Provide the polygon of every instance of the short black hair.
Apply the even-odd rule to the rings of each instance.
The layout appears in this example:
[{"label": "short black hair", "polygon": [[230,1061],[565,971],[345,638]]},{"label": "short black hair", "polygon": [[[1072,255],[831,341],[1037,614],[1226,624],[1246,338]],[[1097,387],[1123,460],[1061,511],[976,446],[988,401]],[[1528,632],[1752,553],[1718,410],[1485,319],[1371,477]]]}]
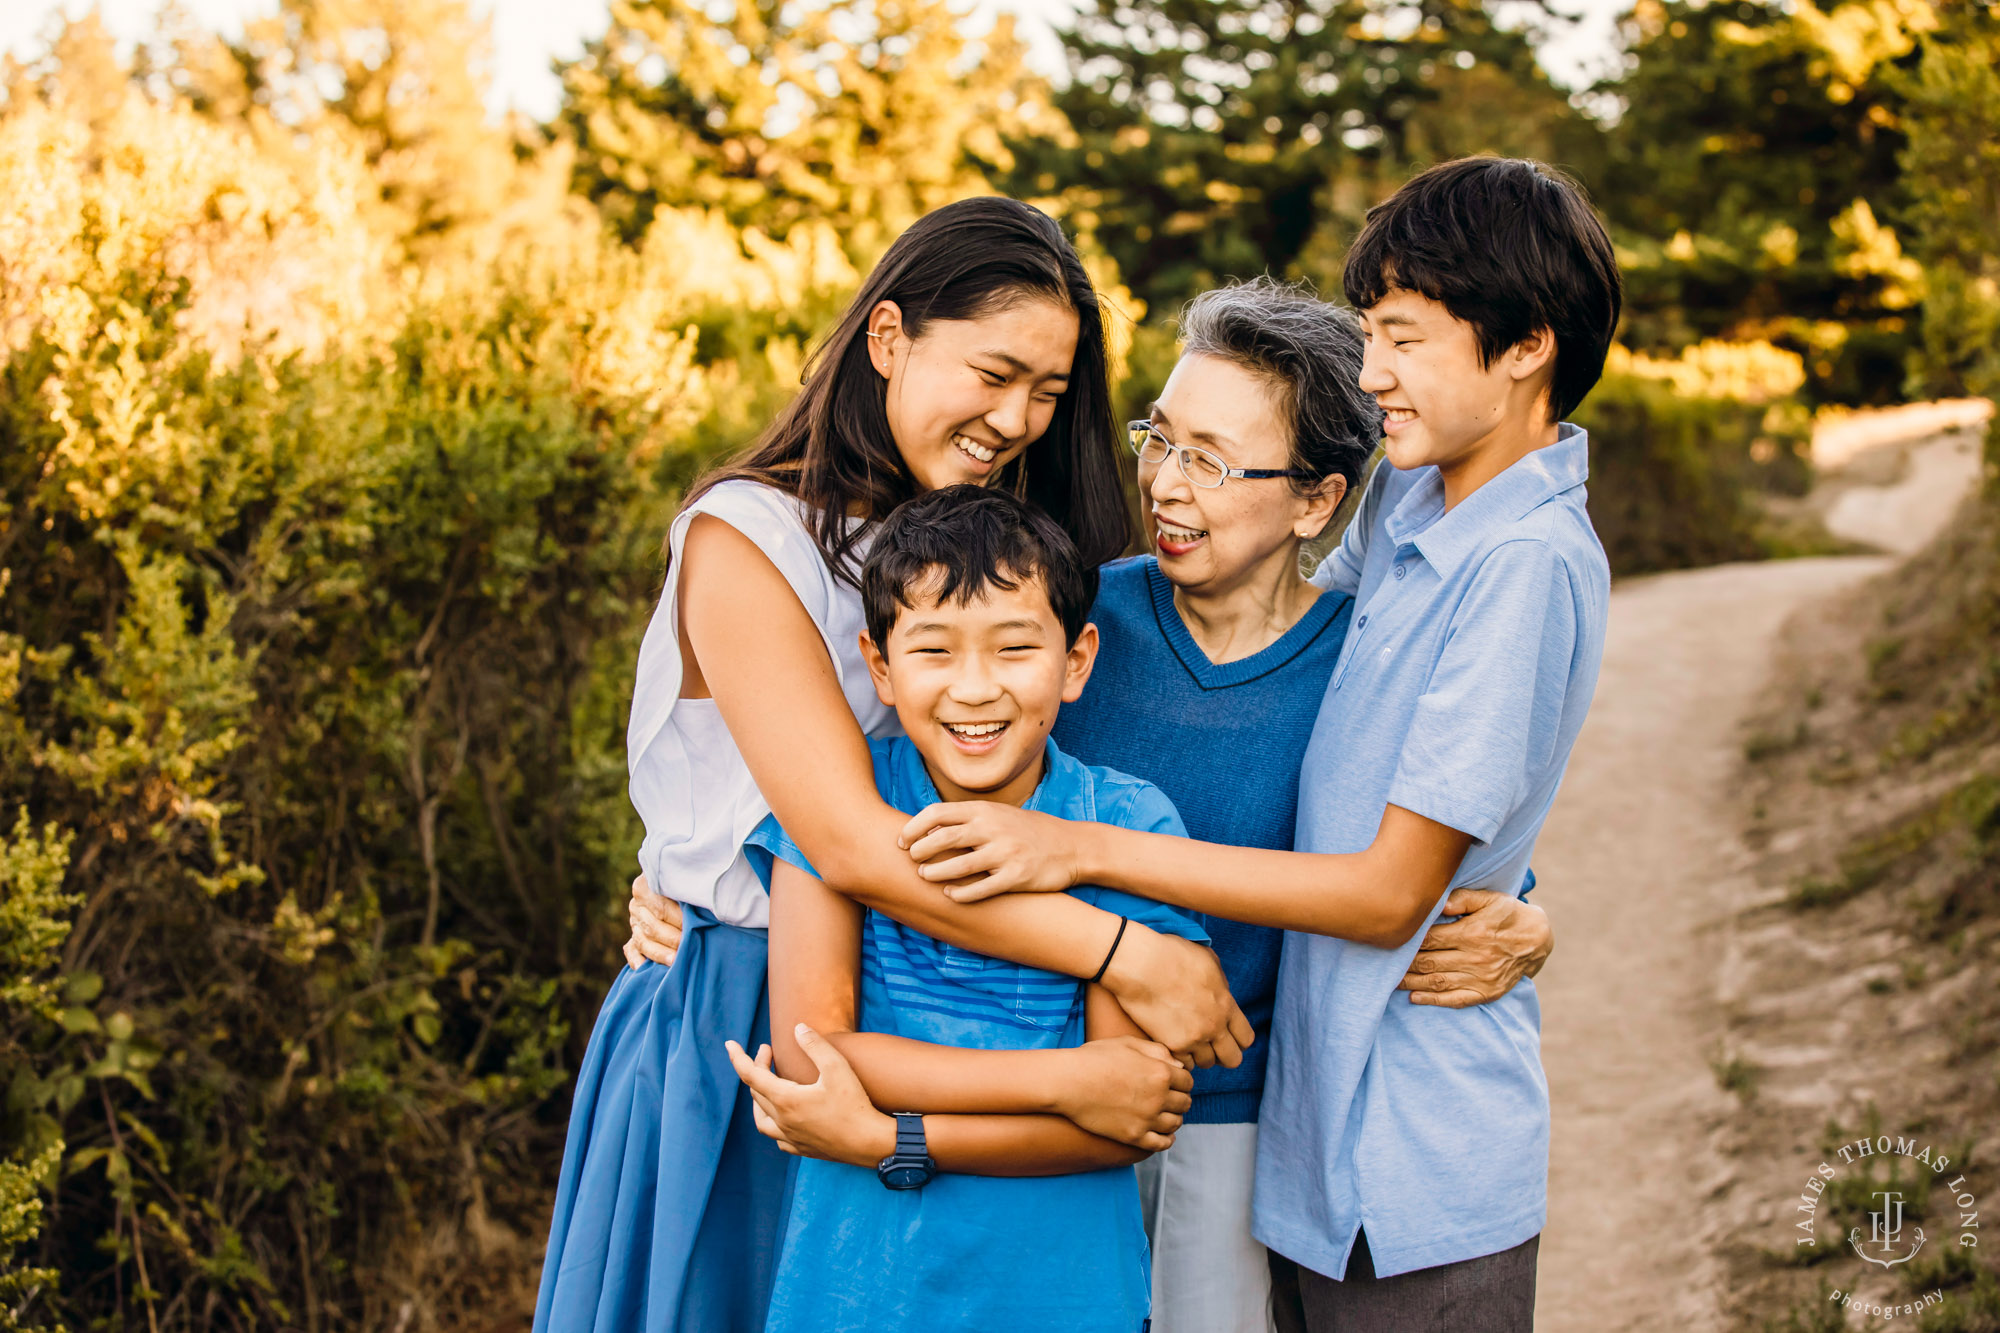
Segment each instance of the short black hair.
[{"label": "short black hair", "polygon": [[1290,431],[1290,468],[1309,475],[1293,479],[1293,488],[1304,495],[1332,476],[1341,476],[1350,491],[1359,486],[1362,471],[1382,436],[1383,412],[1372,395],[1359,388],[1364,349],[1353,311],[1319,299],[1311,286],[1263,277],[1206,291],[1186,305],[1177,320],[1184,353],[1223,359],[1264,377],[1278,392],[1279,410]]},{"label": "short black hair", "polygon": [[915,607],[913,590],[941,570],[936,600],[967,605],[991,586],[1010,591],[1039,576],[1065,633],[1066,646],[1073,645],[1086,624],[1098,587],[1098,570],[1083,559],[1069,534],[1042,510],[1005,490],[968,483],[939,488],[901,504],[879,525],[862,570],[862,595],[868,631],[878,648],[884,648],[899,612]]},{"label": "short black hair", "polygon": [[1551,417],[1559,421],[1571,413],[1597,382],[1622,309],[1622,283],[1611,241],[1579,185],[1566,175],[1537,161],[1481,156],[1442,163],[1419,173],[1370,213],[1346,260],[1342,281],[1348,301],[1365,311],[1399,288],[1437,301],[1476,330],[1484,366],[1540,327],[1549,329],[1557,342],[1550,391]]}]

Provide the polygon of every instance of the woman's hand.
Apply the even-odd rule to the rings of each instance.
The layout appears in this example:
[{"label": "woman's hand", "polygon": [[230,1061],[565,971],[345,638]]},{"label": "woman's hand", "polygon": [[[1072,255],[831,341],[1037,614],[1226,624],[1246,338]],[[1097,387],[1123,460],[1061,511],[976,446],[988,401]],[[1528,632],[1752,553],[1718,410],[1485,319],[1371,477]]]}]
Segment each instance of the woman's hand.
[{"label": "woman's hand", "polygon": [[1120,940],[1101,982],[1116,998],[1130,1019],[1182,1061],[1201,1067],[1240,1065],[1243,1049],[1254,1041],[1254,1031],[1233,997],[1213,950],[1180,937],[1162,934],[1133,921]]},{"label": "woman's hand", "polygon": [[1442,913],[1460,919],[1431,926],[1398,989],[1410,991],[1412,1003],[1460,1008],[1490,1002],[1509,992],[1522,978],[1537,975],[1553,948],[1553,934],[1544,911],[1511,895],[1491,891],[1459,889],[1449,894]]},{"label": "woman's hand", "polygon": [[670,967],[676,959],[683,931],[683,915],[678,902],[652,891],[645,876],[641,874],[632,881],[628,913],[632,934],[622,949],[629,967],[636,969],[650,960]]},{"label": "woman's hand", "polygon": [[799,1084],[783,1078],[771,1068],[772,1047],[762,1046],[754,1062],[734,1040],[726,1043],[729,1057],[742,1082],[751,1089],[755,1126],[784,1152],[871,1168],[895,1151],[896,1120],[875,1109],[855,1072],[837,1049],[803,1022],[795,1030],[800,1046],[820,1075],[813,1084]]},{"label": "woman's hand", "polygon": [[1192,1076],[1163,1044],[1134,1037],[1116,1036],[1088,1042],[1072,1052],[1070,1083],[1057,1098],[1054,1109],[1085,1131],[1151,1153],[1167,1149],[1191,1104]]},{"label": "woman's hand", "polygon": [[1060,892],[1076,884],[1079,859],[1075,851],[1078,823],[998,802],[976,801],[931,804],[905,824],[898,842],[919,865],[919,875],[942,886],[953,900],[971,904],[1007,892]]}]

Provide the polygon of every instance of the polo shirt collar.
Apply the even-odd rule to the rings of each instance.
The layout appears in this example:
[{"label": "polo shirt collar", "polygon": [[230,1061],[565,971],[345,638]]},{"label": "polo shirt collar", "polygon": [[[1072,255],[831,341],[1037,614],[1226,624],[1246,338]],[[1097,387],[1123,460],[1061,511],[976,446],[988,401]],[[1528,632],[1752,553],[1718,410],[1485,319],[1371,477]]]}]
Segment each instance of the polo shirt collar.
[{"label": "polo shirt collar", "polygon": [[1478,550],[1493,527],[1515,521],[1545,501],[1584,484],[1588,474],[1588,433],[1571,423],[1561,423],[1555,443],[1529,452],[1449,511],[1445,511],[1442,481],[1435,467],[1426,467],[1384,522],[1384,532],[1396,545],[1413,544],[1441,577],[1449,578]]},{"label": "polo shirt collar", "polygon": [[[1086,767],[1049,741],[1044,746],[1044,771],[1037,786],[1024,808],[1068,819],[1095,823],[1096,815],[1092,784]],[[891,779],[894,788],[890,804],[914,813],[942,799],[914,742],[903,736],[893,748]]]}]

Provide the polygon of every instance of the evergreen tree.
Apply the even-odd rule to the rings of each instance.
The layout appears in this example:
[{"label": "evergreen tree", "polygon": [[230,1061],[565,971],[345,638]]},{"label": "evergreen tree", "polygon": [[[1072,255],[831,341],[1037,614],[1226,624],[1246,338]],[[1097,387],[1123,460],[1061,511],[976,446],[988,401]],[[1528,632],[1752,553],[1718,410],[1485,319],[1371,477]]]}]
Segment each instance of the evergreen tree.
[{"label": "evergreen tree", "polygon": [[1817,8],[1809,2],[1642,0],[1626,23],[1628,73],[1597,91],[1614,96],[1623,109],[1609,137],[1596,195],[1621,242],[1628,287],[1627,337],[1635,346],[1667,350],[1701,338],[1770,339],[1805,355],[1814,397],[1845,401],[1890,401],[1899,396],[1922,288],[1893,228],[1906,202],[1898,156],[1905,142],[1895,68],[1914,64],[1917,35],[1936,21],[1931,6],[1916,0]]},{"label": "evergreen tree", "polygon": [[248,23],[241,41],[227,45],[197,28],[178,34],[174,63],[161,75],[197,108],[226,120],[261,110],[292,135],[311,134],[316,151],[325,151],[328,138],[345,137],[354,144],[379,183],[382,201],[395,214],[395,230],[420,246],[454,228],[490,219],[503,208],[515,179],[516,150],[506,133],[489,124],[485,102],[490,70],[490,28],[463,0],[282,0],[277,14]]},{"label": "evergreen tree", "polygon": [[118,58],[114,38],[104,26],[100,12],[94,9],[74,20],[65,22],[52,42],[47,60],[40,63],[37,93],[70,117],[99,131],[123,104],[130,90],[130,75]]},{"label": "evergreen tree", "polygon": [[764,0],[721,9],[690,0],[616,0],[609,30],[562,70],[566,101],[558,123],[577,145],[576,185],[630,241],[639,238],[662,208],[718,208],[730,221],[781,236],[801,220],[825,221],[837,228],[855,257],[869,258],[913,218],[945,201],[988,190],[988,175],[1011,162],[1001,133],[1046,120],[1046,93],[1023,65],[1024,48],[1005,17],[980,41],[969,40],[948,0],[844,0],[811,8]]},{"label": "evergreen tree", "polygon": [[1991,6],[1961,5],[1946,12],[1940,28],[1925,39],[1920,66],[1899,85],[1905,100],[1906,145],[1900,159],[1912,200],[1908,215],[1914,250],[1925,264],[1924,344],[1912,370],[1913,393],[2000,395],[2000,17]]},{"label": "evergreen tree", "polygon": [[[1065,35],[1072,78],[1055,100],[1075,135],[1017,147],[1023,163],[1008,183],[1017,194],[1063,195],[1072,217],[1097,235],[1137,293],[1156,309],[1169,308],[1218,278],[1290,269],[1329,217],[1352,218],[1417,163],[1489,147],[1512,147],[1507,138],[1569,118],[1564,102],[1534,65],[1530,26],[1502,29],[1476,0],[1110,0],[1082,12]],[[1490,103],[1497,97],[1508,112],[1471,128],[1450,119],[1455,103]],[[1346,242],[1338,236],[1318,248],[1337,252]]]}]

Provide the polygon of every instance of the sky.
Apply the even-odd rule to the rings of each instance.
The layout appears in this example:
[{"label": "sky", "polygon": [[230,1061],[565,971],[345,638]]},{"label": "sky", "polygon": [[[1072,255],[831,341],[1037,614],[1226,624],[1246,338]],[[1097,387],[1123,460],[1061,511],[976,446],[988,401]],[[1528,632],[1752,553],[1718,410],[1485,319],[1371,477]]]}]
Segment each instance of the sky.
[{"label": "sky", "polygon": [[[545,120],[555,111],[560,88],[549,67],[552,58],[577,56],[586,40],[601,33],[607,21],[606,0],[473,0],[493,17],[495,45],[494,110],[514,108]],[[0,49],[23,58],[39,50],[50,22],[58,12],[85,13],[95,2],[111,31],[128,40],[149,31],[160,0],[0,0]],[[1575,85],[1608,49],[1614,18],[1631,7],[1631,0],[1569,0],[1567,7],[1587,20],[1565,40],[1544,51],[1544,62],[1558,81]],[[1051,74],[1061,67],[1061,49],[1049,24],[1070,12],[1068,0],[975,0],[974,13],[988,15],[1001,8],[1019,15],[1036,64]],[[185,8],[206,25],[228,31],[237,29],[244,18],[275,9],[275,0],[181,0]]]}]

